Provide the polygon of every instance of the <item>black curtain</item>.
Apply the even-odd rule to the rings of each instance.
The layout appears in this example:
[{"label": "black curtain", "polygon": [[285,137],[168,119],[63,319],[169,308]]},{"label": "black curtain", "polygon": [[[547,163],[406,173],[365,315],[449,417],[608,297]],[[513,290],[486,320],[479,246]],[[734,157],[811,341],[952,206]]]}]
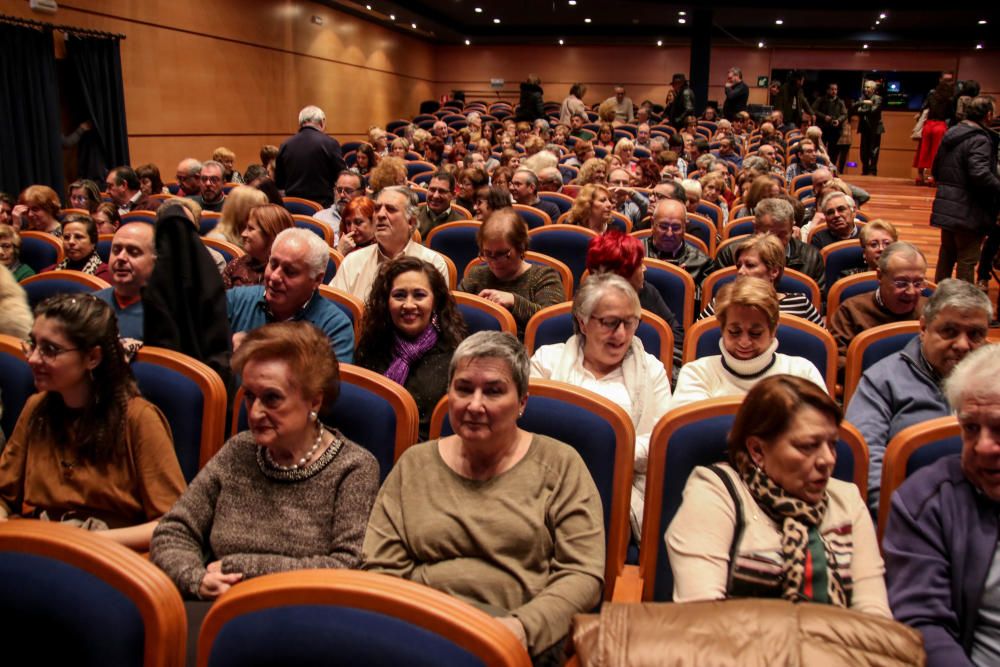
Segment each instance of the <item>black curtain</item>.
[{"label": "black curtain", "polygon": [[66,40],[67,60],[76,92],[74,102],[79,116],[86,116],[93,124],[93,130],[84,134],[78,148],[80,177],[91,178],[102,184],[109,168],[130,164],[119,38],[69,34]]},{"label": "black curtain", "polygon": [[49,184],[58,194],[64,191],[60,126],[60,105],[52,33],[50,29],[41,29],[0,22],[0,92],[0,150],[0,189],[16,197],[19,192],[31,184]]}]

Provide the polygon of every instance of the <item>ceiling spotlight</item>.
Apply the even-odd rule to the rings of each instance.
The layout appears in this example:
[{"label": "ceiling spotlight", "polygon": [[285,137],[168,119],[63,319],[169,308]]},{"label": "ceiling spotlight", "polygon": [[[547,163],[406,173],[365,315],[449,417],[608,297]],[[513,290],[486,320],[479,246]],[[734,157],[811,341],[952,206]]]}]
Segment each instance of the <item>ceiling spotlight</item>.
[{"label": "ceiling spotlight", "polygon": [[863,49],[868,49],[869,47],[870,46],[866,43],[867,44],[863,44]]},{"label": "ceiling spotlight", "polygon": [[660,47],[663,45],[663,41],[662,40],[658,40],[656,43],[657,46]]},{"label": "ceiling spotlight", "polygon": [[783,25],[784,22],[783,19],[776,19],[775,22],[776,25]]},{"label": "ceiling spotlight", "polygon": [[480,7],[475,7],[475,10],[474,8],[475,13],[482,13],[483,11],[484,10]]},{"label": "ceiling spotlight", "polygon": [[465,41],[465,45],[468,46],[472,45],[471,44],[471,40],[467,39]]},{"label": "ceiling spotlight", "polygon": [[563,39],[559,39],[558,41],[559,45],[563,45],[564,44],[564,40]]},{"label": "ceiling spotlight", "polygon": [[982,45],[981,43],[976,45],[976,49],[979,50],[983,49],[983,43]]},{"label": "ceiling spotlight", "polygon": [[411,23],[412,30],[413,29],[417,29],[417,24],[415,23]]},{"label": "ceiling spotlight", "polygon": [[396,20],[396,16],[394,14],[390,14],[389,17],[391,21],[395,21]]},{"label": "ceiling spotlight", "polygon": [[679,11],[678,14],[680,16],[686,16],[686,11]]},{"label": "ceiling spotlight", "polygon": [[979,26],[980,25],[985,25],[987,24],[987,20],[986,19],[982,19],[978,21]]},{"label": "ceiling spotlight", "polygon": [[679,18],[678,21],[679,24],[686,24],[686,19],[684,18]]},{"label": "ceiling spotlight", "polygon": [[372,7],[369,3],[367,6],[366,4],[366,8],[368,11],[372,11]]},{"label": "ceiling spotlight", "polygon": [[588,24],[592,22],[592,19],[590,18],[586,18],[584,19],[585,23],[589,23]]},{"label": "ceiling spotlight", "polygon": [[497,18],[494,18],[493,21],[494,24],[499,24],[501,23],[501,19]]},{"label": "ceiling spotlight", "polygon": [[572,6],[576,6],[577,4],[577,0],[568,0],[568,5]]},{"label": "ceiling spotlight", "polygon": [[875,23],[876,26],[881,24],[879,23],[881,22],[880,20],[876,20]]},{"label": "ceiling spotlight", "polygon": [[759,41],[758,44],[758,48],[764,48],[765,44],[763,41]]},{"label": "ceiling spotlight", "polygon": [[883,20],[887,18],[887,14],[885,13],[880,13],[879,15],[879,19]]}]

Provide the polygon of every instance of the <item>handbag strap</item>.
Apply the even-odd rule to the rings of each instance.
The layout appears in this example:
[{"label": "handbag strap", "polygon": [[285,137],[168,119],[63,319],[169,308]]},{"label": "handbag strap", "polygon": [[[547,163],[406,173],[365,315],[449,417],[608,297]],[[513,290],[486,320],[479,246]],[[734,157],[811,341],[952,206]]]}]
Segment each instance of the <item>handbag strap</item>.
[{"label": "handbag strap", "polygon": [[707,466],[720,477],[729,493],[735,508],[735,519],[734,532],[729,554],[729,560],[726,589],[727,593],[732,589],[732,583],[735,567],[736,557],[745,526],[745,522],[743,514],[743,504],[730,476],[716,464]]}]

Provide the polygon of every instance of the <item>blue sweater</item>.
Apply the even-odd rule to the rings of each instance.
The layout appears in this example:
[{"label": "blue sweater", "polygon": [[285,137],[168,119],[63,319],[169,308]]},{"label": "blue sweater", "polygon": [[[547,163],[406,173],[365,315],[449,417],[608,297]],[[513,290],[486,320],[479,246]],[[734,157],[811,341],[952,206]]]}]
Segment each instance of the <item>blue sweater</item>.
[{"label": "blue sweater", "polygon": [[970,656],[976,627],[978,608],[988,572],[996,551],[998,534],[998,505],[973,487],[963,473],[959,456],[947,456],[919,470],[907,479],[893,495],[883,543],[889,601],[895,619],[920,631],[924,639],[928,667],[972,667]]},{"label": "blue sweater", "polygon": [[[291,319],[306,321],[316,326],[329,338],[337,359],[341,363],[352,363],[355,343],[352,324],[349,318],[335,305],[315,292],[307,304]],[[254,285],[234,288],[226,291],[228,319],[232,333],[249,331],[273,321],[268,315],[263,285]]]},{"label": "blue sweater", "polygon": [[887,443],[899,432],[908,426],[951,414],[951,410],[928,365],[922,358],[920,336],[915,336],[902,350],[883,359],[866,370],[847,408],[845,419],[859,430],[869,447],[868,505],[876,512],[878,507],[883,461]]},{"label": "blue sweater", "polygon": [[96,291],[92,294],[99,299],[109,304],[116,313],[118,321],[119,336],[123,338],[130,338],[142,341],[144,337],[144,326],[143,303],[141,299],[123,309],[119,305],[113,293],[113,288],[111,287]]}]

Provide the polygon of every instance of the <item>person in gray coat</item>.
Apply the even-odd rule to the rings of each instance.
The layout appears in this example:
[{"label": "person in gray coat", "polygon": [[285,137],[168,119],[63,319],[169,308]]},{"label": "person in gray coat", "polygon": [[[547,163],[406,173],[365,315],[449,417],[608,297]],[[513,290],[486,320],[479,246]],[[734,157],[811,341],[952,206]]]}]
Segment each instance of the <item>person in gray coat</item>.
[{"label": "person in gray coat", "polygon": [[992,308],[988,296],[969,283],[947,278],[940,283],[925,307],[920,322],[920,333],[900,351],[885,358],[866,370],[847,408],[845,419],[862,433],[869,449],[868,505],[877,512],[883,460],[887,444],[896,434],[908,426],[952,414],[941,387],[956,365],[970,352],[986,343]]},{"label": "person in gray coat", "polygon": [[937,191],[932,210],[930,224],[941,229],[941,244],[935,277],[936,283],[950,276],[957,262],[956,277],[972,283],[983,237],[995,223],[1000,209],[1000,182],[997,165],[1000,137],[988,128],[995,114],[993,98],[985,96],[977,96],[965,107],[966,118],[946,131],[933,166],[933,175],[937,183]]}]

